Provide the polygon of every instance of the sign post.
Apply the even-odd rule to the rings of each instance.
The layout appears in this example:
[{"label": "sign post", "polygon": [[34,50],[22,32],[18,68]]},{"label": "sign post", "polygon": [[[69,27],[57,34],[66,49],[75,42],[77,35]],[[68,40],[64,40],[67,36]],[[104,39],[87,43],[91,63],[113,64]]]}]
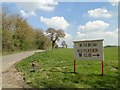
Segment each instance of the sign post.
[{"label": "sign post", "polygon": [[74,43],[74,73],[76,73],[76,62],[77,58],[79,60],[98,60],[102,61],[102,76],[104,76],[104,58],[103,51],[104,53],[103,48],[103,39],[99,40],[92,40],[78,41],[73,41]]},{"label": "sign post", "polygon": [[104,76],[104,61],[102,59],[102,76]]},{"label": "sign post", "polygon": [[74,59],[74,73],[76,73],[76,59]]},{"label": "sign post", "polygon": [[76,59],[74,55],[74,73],[76,73]]}]

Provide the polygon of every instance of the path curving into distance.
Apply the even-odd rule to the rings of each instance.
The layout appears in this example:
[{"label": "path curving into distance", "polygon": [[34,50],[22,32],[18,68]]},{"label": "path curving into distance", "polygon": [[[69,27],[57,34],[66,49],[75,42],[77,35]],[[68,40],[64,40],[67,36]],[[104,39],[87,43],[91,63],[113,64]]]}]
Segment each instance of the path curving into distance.
[{"label": "path curving into distance", "polygon": [[[10,55],[3,56],[1,60],[0,58],[0,62],[2,62],[2,70],[0,72],[2,75],[2,79],[0,76],[0,81],[4,82],[2,83],[0,83],[0,90],[1,88],[1,87],[10,88],[11,87],[12,89],[12,82],[10,81],[9,80],[9,77],[11,77],[10,74],[11,70],[9,70],[14,64],[22,60],[23,59],[27,58],[27,57],[32,55],[36,52],[42,52],[45,50],[37,50],[35,51],[31,51],[19,53],[14,54]],[[8,84],[8,80],[10,82]],[[11,86],[10,84],[11,82]],[[14,86],[13,87],[14,89]]]}]

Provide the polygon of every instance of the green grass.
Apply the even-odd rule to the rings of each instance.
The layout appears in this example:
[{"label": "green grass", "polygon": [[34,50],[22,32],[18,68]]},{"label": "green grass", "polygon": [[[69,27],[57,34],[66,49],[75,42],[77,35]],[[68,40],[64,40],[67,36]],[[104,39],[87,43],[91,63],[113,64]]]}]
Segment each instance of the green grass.
[{"label": "green grass", "polygon": [[[120,81],[120,79],[118,76],[118,49],[116,48],[105,48],[104,50],[105,60],[105,64],[104,62],[105,68],[104,77],[102,77],[101,72],[101,61],[83,61],[77,60],[77,69],[76,74],[72,73],[74,72],[74,68],[73,61],[74,60],[73,53],[73,49],[65,49],[59,48],[61,49],[57,49],[46,51],[41,53],[37,53],[23,60],[16,65],[17,70],[21,72],[22,72],[26,82],[30,82],[28,83],[31,87],[38,88],[120,88],[117,83],[118,83],[118,78]],[[34,63],[35,63],[35,67],[33,68],[31,64]],[[33,73],[32,71],[33,69]]]}]

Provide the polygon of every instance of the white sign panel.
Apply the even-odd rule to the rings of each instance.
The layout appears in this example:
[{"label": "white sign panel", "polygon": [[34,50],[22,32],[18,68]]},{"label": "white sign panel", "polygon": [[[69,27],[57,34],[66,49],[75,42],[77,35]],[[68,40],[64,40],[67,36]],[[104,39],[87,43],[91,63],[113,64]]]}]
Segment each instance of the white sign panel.
[{"label": "white sign panel", "polygon": [[89,40],[87,41],[74,41],[74,55],[75,59],[84,60],[103,60],[103,40]]}]

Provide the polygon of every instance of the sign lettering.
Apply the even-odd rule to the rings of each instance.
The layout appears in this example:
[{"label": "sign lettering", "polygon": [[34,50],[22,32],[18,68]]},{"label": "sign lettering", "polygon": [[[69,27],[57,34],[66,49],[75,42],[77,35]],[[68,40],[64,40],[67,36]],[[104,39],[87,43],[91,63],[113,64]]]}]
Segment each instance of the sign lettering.
[{"label": "sign lettering", "polygon": [[103,60],[103,40],[92,40],[90,41],[74,41],[74,55],[76,59],[83,60]]}]

